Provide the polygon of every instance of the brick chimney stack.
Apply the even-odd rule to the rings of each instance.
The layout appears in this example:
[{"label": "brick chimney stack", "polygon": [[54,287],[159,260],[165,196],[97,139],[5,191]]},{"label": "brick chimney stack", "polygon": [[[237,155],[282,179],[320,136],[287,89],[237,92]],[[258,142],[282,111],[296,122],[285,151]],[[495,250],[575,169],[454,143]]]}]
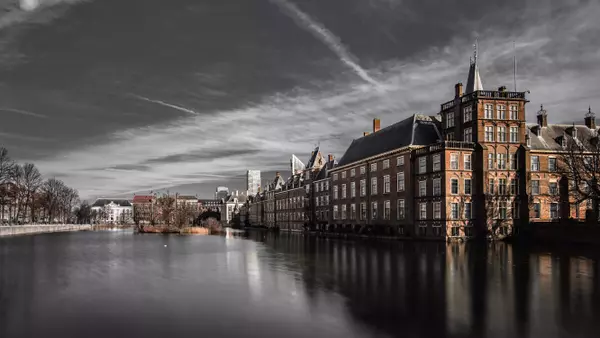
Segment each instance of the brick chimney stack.
[{"label": "brick chimney stack", "polygon": [[328,162],[332,162],[334,158],[332,154],[328,154]]},{"label": "brick chimney stack", "polygon": [[585,116],[585,125],[590,129],[596,129],[596,125],[595,112],[594,114],[591,110],[591,106],[590,106]]},{"label": "brick chimney stack", "polygon": [[542,127],[547,127],[547,112],[543,107],[543,105],[542,104],[539,112],[538,110],[537,117],[537,121],[539,126]]},{"label": "brick chimney stack", "polygon": [[368,135],[371,133],[367,132],[363,132],[363,137]]},{"label": "brick chimney stack", "polygon": [[374,118],[373,121],[373,133],[375,133],[379,131],[380,129],[380,119],[378,118]]},{"label": "brick chimney stack", "polygon": [[463,96],[463,84],[459,82],[455,86],[455,98],[459,98]]}]

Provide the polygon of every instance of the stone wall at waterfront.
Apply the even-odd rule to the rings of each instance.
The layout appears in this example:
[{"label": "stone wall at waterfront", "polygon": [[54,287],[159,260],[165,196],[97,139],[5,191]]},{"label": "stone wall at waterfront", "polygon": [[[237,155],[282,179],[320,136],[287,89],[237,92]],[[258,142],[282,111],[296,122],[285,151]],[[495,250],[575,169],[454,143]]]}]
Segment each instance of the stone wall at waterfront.
[{"label": "stone wall at waterfront", "polygon": [[91,225],[65,224],[52,224],[50,225],[30,225],[8,226],[0,226],[0,237],[8,236],[25,235],[37,234],[50,233],[62,232],[81,231],[86,231],[92,229]]}]

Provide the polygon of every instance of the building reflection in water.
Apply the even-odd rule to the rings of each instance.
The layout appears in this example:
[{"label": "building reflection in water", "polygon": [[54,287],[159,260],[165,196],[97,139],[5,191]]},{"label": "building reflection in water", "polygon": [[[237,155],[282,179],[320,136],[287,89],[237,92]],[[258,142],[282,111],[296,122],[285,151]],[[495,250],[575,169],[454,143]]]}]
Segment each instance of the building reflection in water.
[{"label": "building reflection in water", "polygon": [[[600,286],[597,256],[582,257],[570,254],[536,252],[501,243],[478,246],[471,244],[392,242],[351,242],[291,234],[269,235],[265,238],[261,233],[261,239],[268,250],[272,250],[286,270],[297,275],[302,281],[309,304],[316,304],[321,293],[338,294],[345,298],[347,311],[354,321],[361,323],[370,330],[387,336],[420,337],[561,337],[567,336],[596,337],[600,329]],[[259,236],[251,232],[250,238]]]}]

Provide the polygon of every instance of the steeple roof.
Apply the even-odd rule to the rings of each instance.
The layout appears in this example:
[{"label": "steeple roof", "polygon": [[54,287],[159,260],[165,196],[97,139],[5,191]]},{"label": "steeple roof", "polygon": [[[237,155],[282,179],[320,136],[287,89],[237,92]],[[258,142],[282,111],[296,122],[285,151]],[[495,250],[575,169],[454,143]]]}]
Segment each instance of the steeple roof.
[{"label": "steeple roof", "polygon": [[476,91],[483,90],[478,64],[477,43],[475,43],[474,48],[474,55],[470,61],[470,66],[466,89],[465,94],[468,94]]}]

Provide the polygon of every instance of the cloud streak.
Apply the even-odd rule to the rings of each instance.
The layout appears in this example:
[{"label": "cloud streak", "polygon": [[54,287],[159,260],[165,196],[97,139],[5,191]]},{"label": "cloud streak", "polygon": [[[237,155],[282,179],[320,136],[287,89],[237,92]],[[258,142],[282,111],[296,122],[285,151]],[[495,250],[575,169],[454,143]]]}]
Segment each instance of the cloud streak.
[{"label": "cloud streak", "polygon": [[6,112],[18,114],[22,115],[35,117],[40,118],[47,118],[47,116],[41,114],[35,113],[28,111],[17,109],[4,107],[0,107],[0,111],[4,111]]},{"label": "cloud streak", "polygon": [[180,106],[169,103],[164,101],[151,99],[146,97],[134,94],[129,94],[132,96],[140,100],[160,105],[166,107],[170,108],[183,112],[194,115],[199,115],[196,111]]},{"label": "cloud streak", "polygon": [[302,11],[295,5],[287,0],[272,0],[270,1],[280,7],[285,13],[291,17],[303,28],[311,32],[329,48],[333,52],[338,56],[340,60],[350,68],[357,75],[365,81],[371,84],[381,91],[384,87],[380,83],[370,76],[366,70],[364,69],[355,61],[357,58],[350,53],[343,45],[340,39],[323,25],[311,17],[306,13]]}]

